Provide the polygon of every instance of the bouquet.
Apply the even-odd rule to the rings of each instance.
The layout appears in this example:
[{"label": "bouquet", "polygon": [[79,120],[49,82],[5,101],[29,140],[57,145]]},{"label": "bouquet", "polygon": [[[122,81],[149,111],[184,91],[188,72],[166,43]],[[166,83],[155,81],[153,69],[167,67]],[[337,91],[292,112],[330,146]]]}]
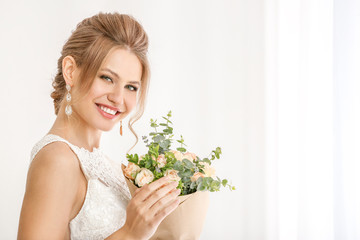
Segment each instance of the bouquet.
[{"label": "bouquet", "polygon": [[137,154],[127,154],[128,165],[123,167],[123,172],[132,195],[137,187],[141,187],[154,181],[164,176],[168,176],[170,180],[179,182],[177,187],[181,190],[180,197],[180,204],[178,208],[165,218],[158,228],[152,239],[198,239],[200,235],[208,205],[208,191],[212,192],[219,191],[221,187],[229,187],[230,191],[236,188],[230,185],[227,179],[221,179],[215,175],[215,170],[211,165],[214,160],[220,158],[221,148],[219,147],[212,151],[208,157],[201,158],[194,153],[188,152],[182,136],[176,141],[179,145],[175,150],[170,148],[173,142],[173,129],[171,119],[171,110],[166,116],[161,118],[166,121],[159,123],[155,120],[151,119],[150,124],[154,131],[142,138],[145,143],[149,151],[145,154],[140,156]]}]

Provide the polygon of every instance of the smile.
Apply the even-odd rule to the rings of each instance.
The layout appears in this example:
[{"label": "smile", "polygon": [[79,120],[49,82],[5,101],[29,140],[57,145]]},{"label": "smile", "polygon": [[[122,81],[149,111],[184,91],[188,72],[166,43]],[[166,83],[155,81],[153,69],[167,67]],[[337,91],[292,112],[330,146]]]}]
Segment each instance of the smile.
[{"label": "smile", "polygon": [[109,119],[113,119],[114,118],[118,115],[120,114],[120,112],[115,110],[113,110],[102,105],[98,104],[96,104],[97,106],[97,108],[101,114],[105,117]]}]

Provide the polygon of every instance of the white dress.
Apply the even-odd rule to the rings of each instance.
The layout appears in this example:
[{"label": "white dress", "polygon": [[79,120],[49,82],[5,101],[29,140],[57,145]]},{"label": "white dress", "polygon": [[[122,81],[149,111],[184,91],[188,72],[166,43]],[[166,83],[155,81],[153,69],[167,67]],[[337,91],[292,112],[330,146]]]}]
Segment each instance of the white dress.
[{"label": "white dress", "polygon": [[57,135],[48,134],[35,144],[31,152],[31,157],[30,161],[32,161],[37,153],[45,146],[50,143],[57,141],[65,142],[72,150],[76,154],[81,166],[81,168],[88,182],[86,196],[82,207],[76,217],[71,220],[69,224],[72,240],[91,240],[104,239],[123,226],[126,219],[126,207],[131,197],[124,178],[120,165],[107,157],[100,148],[94,148],[92,152],[74,145]]}]

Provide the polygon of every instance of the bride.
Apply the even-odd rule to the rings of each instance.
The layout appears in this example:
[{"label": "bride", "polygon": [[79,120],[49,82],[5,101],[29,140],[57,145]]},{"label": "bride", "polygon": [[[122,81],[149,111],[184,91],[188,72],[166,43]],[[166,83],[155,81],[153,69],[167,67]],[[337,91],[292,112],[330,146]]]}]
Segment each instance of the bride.
[{"label": "bride", "polygon": [[168,178],[162,178],[137,190],[133,198],[130,196],[119,164],[109,159],[99,147],[102,132],[110,130],[120,121],[120,134],[122,134],[122,121],[136,107],[136,111],[129,123],[129,128],[136,135],[131,125],[143,115],[145,99],[148,87],[150,74],[147,57],[148,37],[140,24],[131,16],[115,13],[110,14],[100,13],[82,21],[77,27],[63,47],[58,63],[58,71],[52,84],[54,89],[51,95],[57,117],[51,129],[32,149],[25,193],[19,221],[18,239],[148,239],[153,235],[161,221],[177,207],[179,202],[176,198],[180,192],[176,188],[177,182],[169,183]]}]

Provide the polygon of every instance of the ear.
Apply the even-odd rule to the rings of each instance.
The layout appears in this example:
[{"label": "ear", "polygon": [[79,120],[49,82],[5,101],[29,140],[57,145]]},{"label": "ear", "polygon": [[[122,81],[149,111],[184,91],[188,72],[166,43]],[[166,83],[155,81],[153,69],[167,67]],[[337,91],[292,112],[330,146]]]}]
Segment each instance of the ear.
[{"label": "ear", "polygon": [[68,85],[73,86],[76,79],[78,68],[75,60],[72,56],[68,55],[69,56],[64,57],[62,63],[62,71],[64,79]]}]

